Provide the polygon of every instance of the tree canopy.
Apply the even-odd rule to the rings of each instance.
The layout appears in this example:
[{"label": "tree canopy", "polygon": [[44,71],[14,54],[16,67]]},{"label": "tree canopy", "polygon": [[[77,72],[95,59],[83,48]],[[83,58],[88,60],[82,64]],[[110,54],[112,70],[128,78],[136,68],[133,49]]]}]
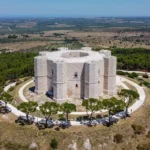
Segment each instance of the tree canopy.
[{"label": "tree canopy", "polygon": [[104,108],[104,109],[108,110],[109,122],[110,125],[110,117],[115,113],[119,111],[124,109],[125,105],[125,102],[121,100],[119,100],[114,97],[113,97],[109,99],[103,99],[102,103]]},{"label": "tree canopy", "polygon": [[7,92],[2,92],[0,95],[0,99],[4,101],[2,102],[5,102],[5,106],[8,104],[6,103],[11,103],[13,101],[13,97]]},{"label": "tree canopy", "polygon": [[37,108],[38,105],[37,102],[30,101],[28,102],[24,102],[20,104],[17,108],[18,109],[23,112],[26,113],[27,121],[28,119],[29,113],[35,112]]},{"label": "tree canopy", "polygon": [[118,91],[118,95],[124,100],[126,108],[126,115],[128,113],[128,109],[129,105],[133,103],[133,102],[139,98],[139,94],[135,91],[128,89],[122,89],[119,93]]},{"label": "tree canopy", "polygon": [[66,103],[64,103],[60,105],[60,110],[66,115],[66,119],[68,122],[68,116],[71,112],[76,111],[76,105],[73,105],[75,104],[64,102]]},{"label": "tree canopy", "polygon": [[104,99],[102,102],[104,109],[106,109],[111,113],[109,114],[113,114],[119,111],[120,110],[124,109],[125,105],[125,102],[121,100],[119,100],[114,97],[113,97],[109,99]]},{"label": "tree canopy", "polygon": [[[0,73],[1,71],[0,78],[0,86],[4,86],[5,82],[8,80],[14,80],[21,77],[32,76],[34,75],[34,57],[38,55],[38,53],[36,52],[26,52],[22,53],[18,52],[14,52],[12,53],[2,53],[0,56]],[[138,48],[132,49],[134,48],[127,49],[123,49],[116,48],[112,49],[112,55],[115,55],[117,58],[117,69],[130,70],[141,70],[146,71],[144,70],[150,71],[150,51],[146,49]]]},{"label": "tree canopy", "polygon": [[51,116],[53,114],[57,114],[57,113],[59,109],[59,104],[58,104],[54,102],[46,102],[40,106],[40,111],[41,111],[43,115],[45,115],[46,118]]},{"label": "tree canopy", "polygon": [[11,80],[13,81],[15,79],[28,76],[33,76],[34,74],[34,63],[33,58],[38,54],[36,53],[31,52],[27,53],[14,52],[12,53],[4,53],[0,54],[0,86],[4,86],[4,84],[7,80]]},{"label": "tree canopy", "polygon": [[45,127],[46,126],[47,128],[47,122],[49,118],[50,120],[51,115],[57,114],[57,113],[59,109],[59,104],[58,104],[54,102],[46,102],[40,106],[40,110],[45,117],[46,121]]},{"label": "tree canopy", "polygon": [[[83,100],[82,105],[83,106],[85,107],[87,114],[87,116],[88,114],[90,121],[95,111],[98,111],[102,109],[103,107],[103,106],[102,102],[97,99],[93,98],[89,98],[91,99]],[[89,111],[91,112],[88,112]]]},{"label": "tree canopy", "polygon": [[141,70],[146,71],[144,70],[150,71],[150,51],[148,49],[140,48],[130,48],[126,49],[120,48],[114,48],[116,49],[112,49],[112,55],[118,56],[117,57],[117,69],[126,70]]}]

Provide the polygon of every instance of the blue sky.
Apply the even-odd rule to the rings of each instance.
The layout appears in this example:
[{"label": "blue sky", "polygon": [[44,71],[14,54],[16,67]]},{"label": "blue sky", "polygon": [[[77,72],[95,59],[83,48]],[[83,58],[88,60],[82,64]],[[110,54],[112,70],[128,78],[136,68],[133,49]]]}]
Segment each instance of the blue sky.
[{"label": "blue sky", "polygon": [[0,0],[0,17],[13,16],[43,16],[48,17],[46,16],[55,17],[84,17],[105,16],[150,16],[150,0]]}]

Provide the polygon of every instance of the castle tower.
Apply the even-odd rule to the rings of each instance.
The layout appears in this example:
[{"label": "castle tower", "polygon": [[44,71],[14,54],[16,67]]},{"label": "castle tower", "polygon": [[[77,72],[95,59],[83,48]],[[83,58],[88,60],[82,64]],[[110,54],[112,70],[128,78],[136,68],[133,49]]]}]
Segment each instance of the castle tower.
[{"label": "castle tower", "polygon": [[54,69],[53,65],[53,61],[48,59],[47,62],[47,81],[48,91],[53,91],[53,67]]},{"label": "castle tower", "polygon": [[35,93],[40,94],[45,94],[45,93],[47,90],[47,60],[45,56],[43,55],[44,56],[39,56],[34,58],[34,65],[35,81]]},{"label": "castle tower", "polygon": [[67,99],[67,63],[63,60],[57,60],[59,61],[55,61],[53,65],[53,86],[54,92],[53,99],[57,101],[58,102],[62,101],[60,102],[62,102]]},{"label": "castle tower", "polygon": [[104,94],[108,94],[108,95],[112,96],[116,94],[116,65],[117,61],[116,57],[112,56],[111,55],[111,51],[105,50],[100,51],[101,54],[104,54]]},{"label": "castle tower", "polygon": [[103,95],[104,79],[104,60],[100,60],[100,62],[99,60],[97,66],[98,64],[98,72],[97,70],[98,76],[98,88],[99,96]]},{"label": "castle tower", "polygon": [[85,86],[84,97],[85,99],[92,98],[98,98],[99,96],[98,81],[98,67],[97,63],[99,62],[93,60],[91,61],[89,61],[85,63]]}]

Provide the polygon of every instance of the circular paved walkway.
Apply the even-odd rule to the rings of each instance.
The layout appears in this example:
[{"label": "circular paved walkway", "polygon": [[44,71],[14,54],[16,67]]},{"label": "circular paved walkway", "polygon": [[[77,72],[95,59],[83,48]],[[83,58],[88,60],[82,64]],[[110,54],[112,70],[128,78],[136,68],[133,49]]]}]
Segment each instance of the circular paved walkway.
[{"label": "circular paved walkway", "polygon": [[[144,91],[142,87],[132,81],[129,80],[123,77],[117,76],[116,78],[116,82],[117,86],[121,86],[126,89],[128,89],[128,87],[122,82],[126,81],[127,82],[136,88],[138,93],[139,93],[139,96],[140,94],[139,100],[138,100],[130,107],[129,108],[129,113],[132,113],[138,109],[142,106],[145,100],[146,96]],[[24,88],[33,82],[33,80],[32,80],[28,82],[22,86],[19,90],[19,95],[22,100],[22,101],[27,102],[28,102],[28,101],[23,94],[23,92]],[[18,110],[13,106],[10,104],[8,104],[8,108],[9,106],[12,110],[12,113],[16,115],[16,116],[25,115],[24,113]],[[70,114],[75,115],[85,115],[88,113],[84,112],[73,112]],[[12,86],[14,86],[17,84],[15,83],[12,84],[7,86],[3,89],[6,91]],[[72,121],[71,120],[71,124],[74,125],[81,125],[80,122]],[[42,118],[35,117],[35,119],[36,121],[42,119]],[[108,110],[103,110],[103,112],[107,111]],[[95,113],[100,113],[99,111]],[[117,114],[116,117],[118,117]]]}]

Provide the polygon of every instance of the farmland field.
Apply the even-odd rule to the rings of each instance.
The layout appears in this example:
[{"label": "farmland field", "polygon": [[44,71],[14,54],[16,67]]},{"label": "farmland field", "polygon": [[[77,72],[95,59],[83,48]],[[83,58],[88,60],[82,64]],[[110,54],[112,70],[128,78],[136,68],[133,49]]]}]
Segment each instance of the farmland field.
[{"label": "farmland field", "polygon": [[[21,19],[16,21],[15,19],[5,20],[0,20],[0,50],[10,50],[15,51],[22,50],[22,44],[24,49],[25,45],[29,45],[26,47],[31,48],[36,47],[36,41],[39,47],[41,45],[47,45],[44,43],[53,43],[64,42],[66,38],[70,40],[75,38],[77,40],[85,46],[88,46],[96,48],[100,47],[105,48],[110,48],[114,47],[121,48],[145,48],[150,49],[150,18],[145,18],[68,18],[49,18],[41,19],[43,18],[31,19]],[[9,35],[16,35],[16,38],[8,38]]]}]

